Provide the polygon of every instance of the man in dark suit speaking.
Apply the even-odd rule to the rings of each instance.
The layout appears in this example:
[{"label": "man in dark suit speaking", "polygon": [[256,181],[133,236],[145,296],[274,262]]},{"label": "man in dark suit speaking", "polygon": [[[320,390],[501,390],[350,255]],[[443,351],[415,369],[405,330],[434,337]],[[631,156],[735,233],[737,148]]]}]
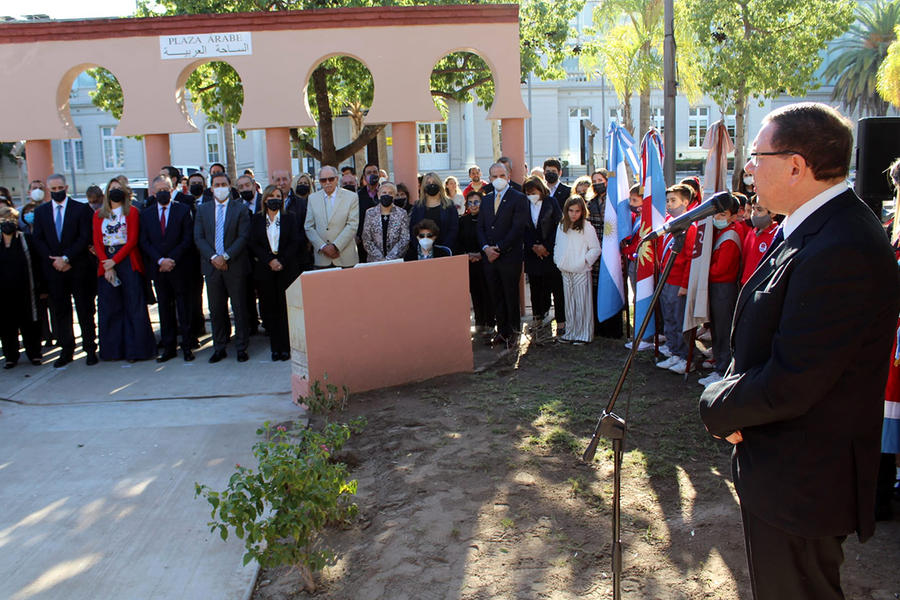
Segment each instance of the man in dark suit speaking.
[{"label": "man in dark suit speaking", "polygon": [[802,103],[780,108],[765,117],[745,170],[754,176],[760,205],[786,218],[769,251],[740,293],[732,327],[733,359],[724,378],[705,389],[700,401],[700,415],[710,433],[733,444],[733,477],[740,501],[754,599],[828,600],[842,598],[839,569],[843,559],[842,542],[854,530],[862,542],[874,533],[874,497],[879,457],[884,390],[898,307],[898,269],[885,234],[876,216],[845,184],[853,143],[852,126],[839,112],[822,104]]}]

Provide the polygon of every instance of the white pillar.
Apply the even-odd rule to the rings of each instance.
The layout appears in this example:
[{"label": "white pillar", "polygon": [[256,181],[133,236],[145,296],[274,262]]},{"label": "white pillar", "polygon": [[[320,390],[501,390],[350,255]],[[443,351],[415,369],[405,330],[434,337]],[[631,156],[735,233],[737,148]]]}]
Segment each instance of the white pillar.
[{"label": "white pillar", "polygon": [[465,138],[465,152],[464,167],[466,170],[476,163],[475,154],[475,136],[474,113],[474,101],[469,101],[464,106]]}]

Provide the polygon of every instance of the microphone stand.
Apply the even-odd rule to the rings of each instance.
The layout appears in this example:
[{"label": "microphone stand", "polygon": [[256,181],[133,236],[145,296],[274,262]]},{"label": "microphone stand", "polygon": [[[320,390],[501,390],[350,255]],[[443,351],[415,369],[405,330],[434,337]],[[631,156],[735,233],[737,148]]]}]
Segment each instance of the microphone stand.
[{"label": "microphone stand", "polygon": [[635,331],[631,349],[606,407],[601,414],[590,441],[582,457],[583,462],[592,463],[601,436],[612,440],[614,459],[614,485],[612,523],[613,537],[612,562],[613,584],[613,600],[621,600],[622,554],[621,531],[621,467],[623,456],[623,445],[626,429],[626,423],[624,419],[612,412],[639,348],[639,342],[643,337],[664,285],[672,269],[676,258],[683,248],[685,240],[685,230],[675,234],[671,251],[653,294],[639,331]]}]

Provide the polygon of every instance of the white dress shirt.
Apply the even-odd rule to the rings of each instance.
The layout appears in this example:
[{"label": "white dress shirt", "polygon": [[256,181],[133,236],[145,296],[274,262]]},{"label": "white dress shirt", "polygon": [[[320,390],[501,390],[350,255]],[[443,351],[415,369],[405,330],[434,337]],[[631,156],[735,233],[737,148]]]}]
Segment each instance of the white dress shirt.
[{"label": "white dress shirt", "polygon": [[280,239],[280,213],[277,213],[274,220],[273,220],[266,214],[267,223],[266,230],[270,248],[273,254],[278,254],[278,250]]},{"label": "white dress shirt", "polygon": [[785,218],[782,224],[783,235],[785,240],[809,217],[828,202],[848,189],[847,183],[843,181],[827,189],[803,204],[790,215]]}]

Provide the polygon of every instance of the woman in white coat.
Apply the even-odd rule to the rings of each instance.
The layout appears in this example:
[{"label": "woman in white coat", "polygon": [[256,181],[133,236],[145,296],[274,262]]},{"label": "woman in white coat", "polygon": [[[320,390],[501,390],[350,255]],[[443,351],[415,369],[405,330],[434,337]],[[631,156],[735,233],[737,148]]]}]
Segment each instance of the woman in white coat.
[{"label": "woman in white coat", "polygon": [[594,334],[594,325],[591,287],[591,266],[600,258],[601,248],[596,231],[588,220],[588,212],[584,198],[574,195],[566,200],[562,212],[562,220],[557,229],[554,253],[554,261],[562,274],[567,325],[566,332],[559,340],[581,344],[592,341]]}]

